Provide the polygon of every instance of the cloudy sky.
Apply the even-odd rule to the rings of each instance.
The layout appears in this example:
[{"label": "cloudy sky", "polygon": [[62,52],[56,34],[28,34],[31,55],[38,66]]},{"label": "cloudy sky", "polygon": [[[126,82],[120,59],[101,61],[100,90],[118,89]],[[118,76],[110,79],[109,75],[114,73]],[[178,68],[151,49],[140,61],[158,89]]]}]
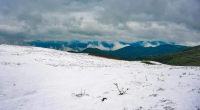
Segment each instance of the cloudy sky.
[{"label": "cloudy sky", "polygon": [[23,41],[36,40],[45,40],[68,41],[72,40],[91,41],[95,40],[100,41],[124,41],[128,42],[162,40],[160,41],[174,42],[186,45],[196,45],[200,44],[200,0],[0,0],[0,43],[19,43]]}]

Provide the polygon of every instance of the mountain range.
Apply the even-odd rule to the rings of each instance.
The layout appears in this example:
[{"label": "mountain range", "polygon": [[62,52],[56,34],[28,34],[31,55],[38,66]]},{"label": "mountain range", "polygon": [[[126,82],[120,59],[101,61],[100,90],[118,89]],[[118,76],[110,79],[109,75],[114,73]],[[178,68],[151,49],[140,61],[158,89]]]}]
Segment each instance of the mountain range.
[{"label": "mountain range", "polygon": [[101,50],[110,51],[118,50],[118,49],[129,46],[134,47],[155,47],[157,46],[167,44],[174,45],[176,44],[172,42],[156,41],[140,41],[132,43],[122,42],[121,41],[119,42],[110,43],[105,41],[93,41],[83,42],[76,40],[68,42],[66,41],[43,41],[37,40],[35,41],[27,42],[28,45],[30,45],[38,47],[48,48],[52,48],[60,50],[69,51],[79,52],[85,49],[90,48],[96,48]]},{"label": "mountain range", "polygon": [[192,47],[177,45],[176,44],[172,42],[156,41],[141,41],[133,43],[121,42],[109,43],[104,41],[98,42],[100,41],[91,41],[87,42],[73,41],[69,42],[59,41],[40,41],[39,40],[35,41],[27,42],[27,44],[45,48],[51,48],[59,50],[67,51],[75,53],[89,53],[87,54],[98,56],[110,58],[119,59],[131,61],[135,61],[148,60],[160,62],[166,64],[174,65],[187,66],[200,66],[200,55],[199,50],[200,52],[200,46]]},{"label": "mountain range", "polygon": [[99,56],[102,57],[118,59],[132,61],[139,61],[146,60],[159,62],[165,64],[181,66],[200,66],[200,46],[190,47],[185,46],[175,45],[164,44],[156,47],[132,47],[130,46],[119,49],[115,51],[104,51],[94,48],[89,48],[82,51],[79,53],[88,53],[91,55]]},{"label": "mountain range", "polygon": [[147,56],[151,57],[149,58],[157,57],[157,56],[169,53],[177,52],[185,49],[189,47],[186,46],[174,45],[167,44],[163,44],[165,45],[161,45],[154,47],[150,47],[134,46],[136,47],[132,46],[128,46],[114,51],[105,51],[95,48],[88,48],[78,53],[88,53],[94,55],[98,55],[109,56],[120,59],[129,60],[130,60],[136,57]]}]

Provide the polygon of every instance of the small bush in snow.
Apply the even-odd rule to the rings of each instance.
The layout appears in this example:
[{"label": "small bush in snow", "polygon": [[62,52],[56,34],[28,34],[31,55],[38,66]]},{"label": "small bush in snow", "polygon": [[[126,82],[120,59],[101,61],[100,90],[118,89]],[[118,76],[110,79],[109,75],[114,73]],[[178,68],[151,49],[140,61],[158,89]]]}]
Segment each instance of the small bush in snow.
[{"label": "small bush in snow", "polygon": [[117,88],[119,92],[119,95],[123,95],[127,93],[126,92],[130,89],[127,88],[125,91],[123,88],[121,89],[120,90],[117,83],[114,83],[114,84]]},{"label": "small bush in snow", "polygon": [[85,91],[83,93],[81,88],[81,93],[77,94],[75,94],[76,97],[89,96],[89,94],[86,94]]}]

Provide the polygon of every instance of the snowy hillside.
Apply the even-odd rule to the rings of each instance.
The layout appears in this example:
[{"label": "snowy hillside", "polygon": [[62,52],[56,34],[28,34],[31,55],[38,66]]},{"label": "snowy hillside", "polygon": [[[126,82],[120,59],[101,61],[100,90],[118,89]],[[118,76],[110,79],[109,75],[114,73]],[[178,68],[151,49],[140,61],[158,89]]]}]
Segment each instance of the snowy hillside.
[{"label": "snowy hillside", "polygon": [[[200,67],[183,67],[171,66],[155,63],[158,65],[149,65],[138,62],[132,62],[108,59],[86,55],[87,54],[78,54],[59,51],[50,49],[46,49],[35,47],[25,47],[5,45],[0,45],[0,110],[197,110],[198,106],[200,107]],[[120,95],[116,85],[113,84],[117,84],[121,92],[123,87],[126,94]]]}]

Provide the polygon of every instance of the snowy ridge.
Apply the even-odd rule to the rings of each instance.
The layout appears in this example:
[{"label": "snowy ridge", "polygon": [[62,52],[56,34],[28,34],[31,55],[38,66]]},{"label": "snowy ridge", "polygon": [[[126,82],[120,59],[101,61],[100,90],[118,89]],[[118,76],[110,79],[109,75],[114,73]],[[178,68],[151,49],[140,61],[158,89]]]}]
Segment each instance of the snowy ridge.
[{"label": "snowy ridge", "polygon": [[[28,47],[5,45],[0,45],[0,110],[197,110],[198,105],[200,108],[200,67],[186,67],[172,66],[156,63],[156,65],[149,65],[138,62],[132,62],[108,59],[98,57],[90,56],[86,54],[82,54],[70,53],[51,49],[47,49],[35,47]],[[119,88],[130,89],[124,95],[120,95],[114,83],[118,84]],[[102,101],[103,98],[107,98],[107,100]],[[82,90],[83,95],[80,96]]]}]

